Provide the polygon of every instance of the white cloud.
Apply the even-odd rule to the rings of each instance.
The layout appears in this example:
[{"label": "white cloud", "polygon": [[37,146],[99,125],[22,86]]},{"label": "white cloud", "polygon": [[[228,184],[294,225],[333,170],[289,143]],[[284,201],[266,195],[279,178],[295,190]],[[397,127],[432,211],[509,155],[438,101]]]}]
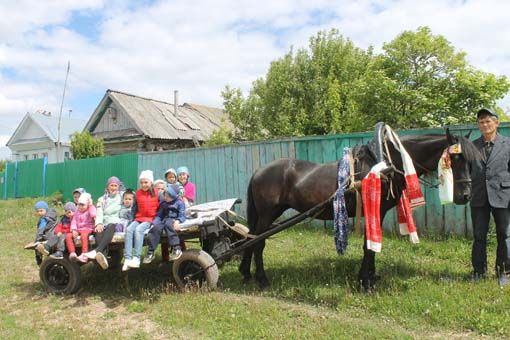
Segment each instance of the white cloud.
[{"label": "white cloud", "polygon": [[[0,2],[0,12],[3,16],[0,26],[0,70],[7,68],[14,75],[0,74],[0,134],[9,135],[26,112],[41,109],[57,112],[59,108],[67,60],[71,60],[71,69],[66,106],[73,106],[73,99],[87,92],[101,92],[109,88],[172,101],[173,89],[180,89],[180,100],[221,106],[220,92],[227,83],[247,90],[255,79],[265,74],[271,60],[283,55],[293,44],[296,48],[308,46],[308,38],[320,30],[335,27],[361,47],[374,46],[376,50],[403,30],[413,30],[422,25],[430,26],[434,34],[444,35],[456,47],[467,52],[469,61],[476,67],[493,73],[510,75],[510,28],[505,17],[510,10],[510,2],[504,1],[380,1],[376,3],[372,1],[235,1],[231,0],[205,1],[160,1],[148,6],[131,8],[123,1],[23,1]],[[83,35],[84,27],[75,32],[71,20],[76,12],[100,16],[93,28],[98,34],[93,38]],[[92,112],[78,112],[75,108],[75,113],[85,118]]]}]

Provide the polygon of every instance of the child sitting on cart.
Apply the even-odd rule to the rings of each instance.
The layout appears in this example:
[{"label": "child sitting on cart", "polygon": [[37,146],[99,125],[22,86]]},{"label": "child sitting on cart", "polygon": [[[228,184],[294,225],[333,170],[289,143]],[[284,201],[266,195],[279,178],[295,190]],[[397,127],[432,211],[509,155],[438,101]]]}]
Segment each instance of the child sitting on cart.
[{"label": "child sitting on cart", "polygon": [[135,193],[130,189],[126,189],[122,196],[123,204],[119,212],[120,223],[117,226],[115,232],[125,232],[127,227],[133,220],[133,215],[132,208],[134,201],[135,197]]},{"label": "child sitting on cart", "polygon": [[61,217],[60,221],[56,226],[54,230],[54,235],[48,236],[48,240],[45,244],[39,243],[36,248],[42,255],[47,255],[51,252],[54,252],[49,257],[56,259],[64,259],[63,254],[65,250],[65,242],[67,233],[70,233],[70,224],[76,210],[75,203],[69,202],[64,205],[64,210],[65,214]]},{"label": "child sitting on cart", "polygon": [[178,179],[184,189],[184,195],[182,199],[186,207],[188,207],[194,204],[196,193],[196,188],[195,184],[189,181],[190,174],[189,170],[186,166],[182,166],[177,169]]},{"label": "child sitting on cart", "polygon": [[[66,244],[70,254],[69,259],[73,261],[79,261],[83,263],[88,263],[88,258],[83,254],[88,252],[88,246],[89,236],[94,230],[95,225],[96,209],[93,204],[91,195],[88,193],[82,193],[78,200],[78,206],[74,216],[71,222],[71,233],[66,234]],[[78,257],[76,253],[74,242],[74,238],[80,236],[82,251],[81,255]]]},{"label": "child sitting on cart", "polygon": [[153,222],[153,226],[150,230],[148,236],[148,252],[142,263],[148,264],[152,262],[155,256],[155,250],[160,241],[161,234],[163,230],[166,232],[168,240],[168,245],[173,248],[169,260],[172,261],[178,259],[182,254],[179,237],[175,232],[179,230],[180,223],[185,222],[185,207],[184,203],[180,198],[178,193],[179,187],[175,185],[167,185],[166,189],[164,192],[164,200],[159,207],[157,216]]},{"label": "child sitting on cart", "polygon": [[169,184],[175,184],[179,186],[179,196],[182,198],[184,195],[184,188],[180,182],[178,181],[177,180],[177,173],[175,169],[171,168],[169,168],[165,173],[165,179],[168,185]]},{"label": "child sitting on cart", "polygon": [[[42,261],[42,254],[40,250],[44,249],[42,243],[51,239],[55,236],[54,231],[56,224],[56,217],[57,215],[55,209],[50,209],[48,205],[45,201],[38,201],[34,207],[36,216],[39,217],[38,221],[36,225],[36,234],[34,242],[30,243],[24,247],[27,249],[36,249],[36,261],[39,265]],[[48,252],[44,252],[44,256],[48,254]],[[39,250],[37,247],[40,245]]]},{"label": "child sitting on cart", "polygon": [[125,234],[124,253],[124,264],[121,270],[125,271],[131,268],[139,268],[145,233],[151,227],[151,223],[154,219],[157,213],[159,205],[159,199],[153,188],[153,172],[150,170],[143,170],[139,177],[140,188],[135,192],[135,201],[133,205],[133,210],[134,220],[127,226]]}]

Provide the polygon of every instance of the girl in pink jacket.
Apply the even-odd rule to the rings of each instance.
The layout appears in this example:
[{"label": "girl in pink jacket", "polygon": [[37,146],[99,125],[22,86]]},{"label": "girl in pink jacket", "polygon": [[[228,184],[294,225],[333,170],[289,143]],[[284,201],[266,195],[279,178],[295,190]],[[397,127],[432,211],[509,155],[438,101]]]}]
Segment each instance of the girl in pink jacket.
[{"label": "girl in pink jacket", "polygon": [[[85,264],[88,260],[84,253],[88,252],[88,243],[89,235],[94,232],[95,225],[96,209],[92,201],[91,195],[88,193],[82,193],[78,200],[77,209],[71,222],[71,233],[66,234],[66,244],[70,254],[69,259],[73,261],[79,261]],[[76,254],[73,239],[80,236],[82,248],[82,252],[79,258]]]}]

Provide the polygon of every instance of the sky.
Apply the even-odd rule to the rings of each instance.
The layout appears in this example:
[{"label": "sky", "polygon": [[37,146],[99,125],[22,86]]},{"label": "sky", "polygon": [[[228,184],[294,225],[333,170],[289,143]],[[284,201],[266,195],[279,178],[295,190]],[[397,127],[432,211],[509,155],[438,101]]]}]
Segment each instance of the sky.
[{"label": "sky", "polygon": [[[389,42],[404,30],[415,30],[422,25],[430,27],[433,34],[442,35],[460,51],[466,52],[469,63],[480,70],[510,77],[510,26],[507,18],[510,11],[510,0],[435,0],[329,1],[323,0],[305,1],[275,0],[271,1],[219,0],[126,1],[116,0],[0,0],[0,43],[0,159],[8,158],[11,152],[4,146],[27,112],[48,111],[57,116],[60,109],[67,64],[70,60],[70,69],[62,115],[88,120],[108,88],[151,98],[172,102],[174,89],[179,91],[179,101],[222,107],[221,92],[226,85],[239,87],[247,94],[253,81],[265,75],[271,61],[284,55],[291,48],[306,48],[310,37],[319,31],[335,28],[361,48],[373,47],[379,52],[384,42]],[[506,110],[510,105],[510,100],[508,96],[499,103]]]}]

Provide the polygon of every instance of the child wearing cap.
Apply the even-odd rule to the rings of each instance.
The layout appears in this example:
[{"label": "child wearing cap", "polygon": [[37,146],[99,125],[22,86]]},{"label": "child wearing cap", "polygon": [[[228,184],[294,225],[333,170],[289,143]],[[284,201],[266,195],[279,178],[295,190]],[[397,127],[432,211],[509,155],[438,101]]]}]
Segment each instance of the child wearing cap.
[{"label": "child wearing cap", "polygon": [[44,255],[48,255],[49,252],[56,250],[49,256],[56,259],[63,259],[63,253],[65,250],[65,245],[66,235],[71,232],[70,227],[71,222],[73,218],[76,208],[75,204],[71,202],[67,202],[64,206],[64,215],[60,217],[60,222],[56,226],[54,232],[55,235],[48,240],[44,245],[41,244],[37,246],[37,250]]},{"label": "child wearing cap", "polygon": [[196,188],[195,184],[189,181],[190,174],[188,169],[186,166],[182,166],[177,169],[178,179],[179,181],[182,185],[184,189],[184,195],[182,199],[186,206],[187,207],[191,206],[194,203],[196,194]]},{"label": "child wearing cap", "polygon": [[179,196],[182,198],[184,195],[184,188],[181,183],[177,181],[177,173],[175,169],[171,168],[169,168],[165,173],[165,178],[167,183],[170,184],[177,184],[179,187]]},{"label": "child wearing cap", "polygon": [[[45,201],[37,201],[34,207],[35,213],[38,218],[38,221],[36,227],[36,234],[34,242],[31,243],[25,246],[25,249],[36,249],[36,260],[39,265],[42,261],[40,249],[45,249],[41,242],[48,241],[54,235],[54,231],[56,224],[56,220],[57,214],[54,208],[50,209],[48,205]],[[46,251],[43,255],[47,255]],[[36,248],[40,245],[39,249]]]},{"label": "child wearing cap", "polygon": [[152,170],[143,170],[139,177],[140,188],[135,192],[135,201],[133,205],[133,211],[134,221],[130,223],[126,229],[125,238],[124,260],[123,271],[128,270],[130,268],[139,268],[145,232],[151,227],[151,223],[155,217],[159,206],[159,200],[158,196],[154,191],[152,184],[154,180]]},{"label": "child wearing cap", "polygon": [[160,203],[156,220],[155,218],[153,228],[150,229],[148,236],[148,252],[143,262],[146,263],[151,263],[154,258],[154,253],[159,243],[162,231],[165,230],[168,238],[168,245],[173,249],[169,260],[177,260],[182,254],[179,237],[177,236],[176,232],[179,228],[180,223],[185,222],[185,206],[183,202],[179,197],[178,193],[179,187],[174,184],[172,185],[168,184],[164,193],[164,201]]},{"label": "child wearing cap", "polygon": [[[66,244],[70,254],[69,259],[73,261],[78,261],[84,263],[88,263],[88,258],[83,254],[88,252],[88,242],[89,236],[94,230],[96,213],[96,209],[93,204],[91,195],[88,193],[84,193],[79,196],[77,209],[71,223],[71,233],[66,234]],[[73,239],[79,236],[80,237],[82,250],[82,254],[78,257],[76,253],[74,241]]]},{"label": "child wearing cap", "polygon": [[104,195],[99,198],[96,207],[95,229],[96,248],[89,252],[83,253],[87,258],[92,260],[95,259],[101,268],[105,270],[109,267],[109,265],[106,257],[108,253],[108,246],[112,241],[115,231],[121,222],[120,219],[120,211],[122,208],[122,193],[119,188],[123,188],[122,182],[114,175],[107,180]]},{"label": "child wearing cap", "polygon": [[162,200],[163,202],[163,193],[165,189],[166,185],[165,181],[161,179],[156,179],[153,184],[153,188],[155,193],[158,197],[161,203]]},{"label": "child wearing cap", "polygon": [[73,201],[76,206],[78,204],[78,200],[81,194],[85,193],[86,192],[84,188],[76,188],[73,192]]}]

